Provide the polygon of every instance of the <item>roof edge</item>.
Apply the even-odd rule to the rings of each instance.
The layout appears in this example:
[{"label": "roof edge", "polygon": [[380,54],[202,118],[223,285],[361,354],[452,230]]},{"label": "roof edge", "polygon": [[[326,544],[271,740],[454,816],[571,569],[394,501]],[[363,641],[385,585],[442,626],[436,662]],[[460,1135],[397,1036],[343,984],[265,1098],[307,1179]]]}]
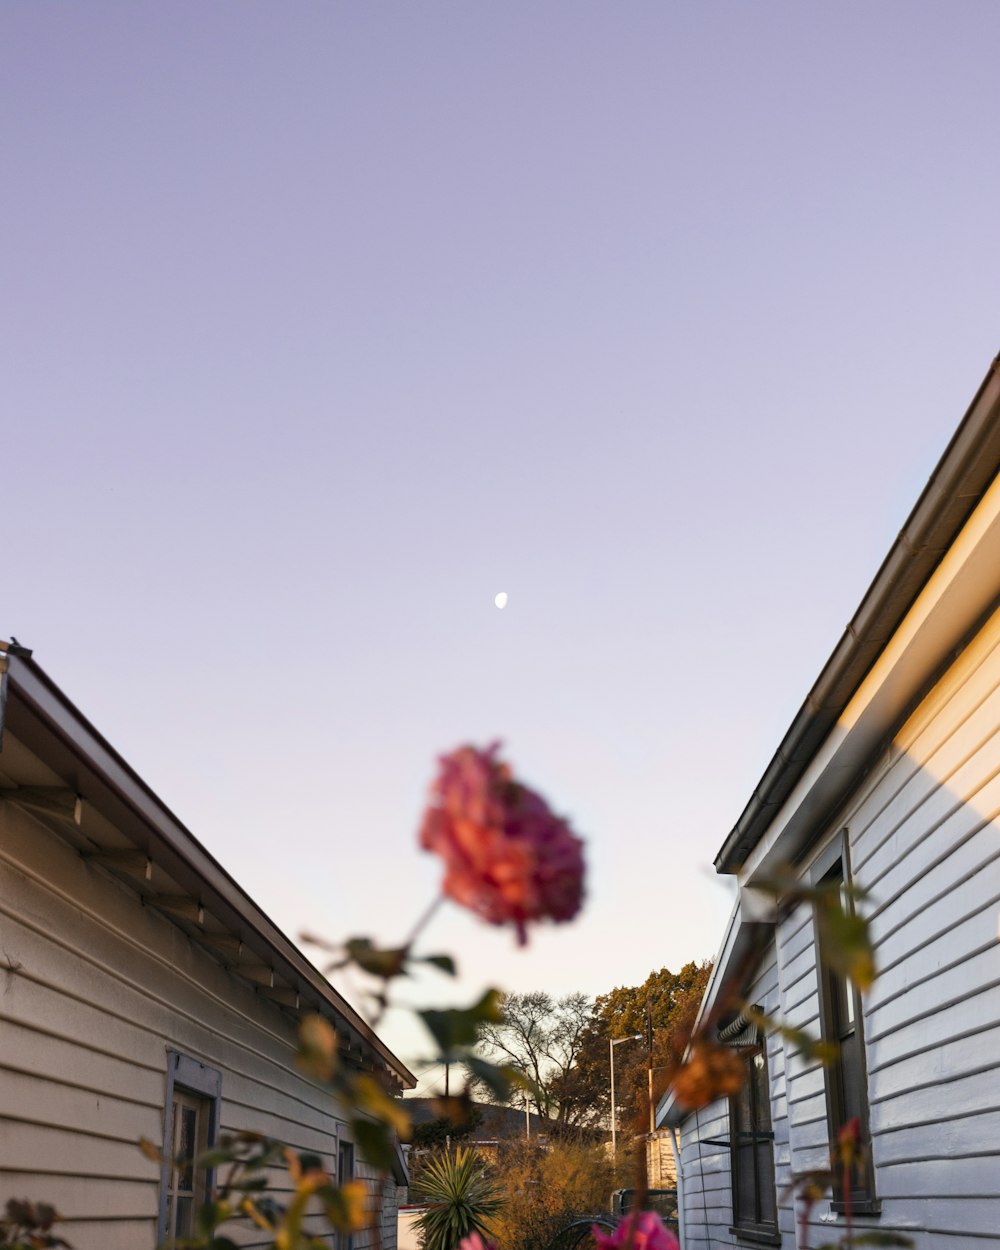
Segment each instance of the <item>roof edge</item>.
[{"label": "roof edge", "polygon": [[1000,470],[1000,354],[993,361],[967,411],[855,613],[772,758],[744,810],[714,860],[716,871],[724,875],[738,872],[814,756]]},{"label": "roof edge", "polygon": [[414,1088],[415,1077],[360,1015],[281,930],[80,711],[29,653],[17,655],[12,649],[5,655],[8,711],[12,693],[41,731],[92,773],[143,828],[218,899],[222,909],[240,928],[244,927],[320,999],[397,1074],[404,1086]]}]

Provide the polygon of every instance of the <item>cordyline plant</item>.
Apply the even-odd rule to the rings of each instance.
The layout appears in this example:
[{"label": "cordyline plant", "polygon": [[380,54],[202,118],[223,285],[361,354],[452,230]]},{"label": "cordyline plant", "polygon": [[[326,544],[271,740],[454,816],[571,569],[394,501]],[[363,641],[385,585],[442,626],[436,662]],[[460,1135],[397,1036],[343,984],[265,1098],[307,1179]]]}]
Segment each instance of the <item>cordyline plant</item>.
[{"label": "cordyline plant", "polygon": [[502,1204],[499,1188],[488,1176],[481,1158],[474,1150],[458,1148],[455,1153],[432,1159],[422,1169],[418,1182],[413,1186],[412,1195],[416,1202],[427,1207],[416,1219],[422,1250],[453,1250],[460,1242],[474,1233],[481,1234],[488,1233],[490,1217],[496,1214]]}]

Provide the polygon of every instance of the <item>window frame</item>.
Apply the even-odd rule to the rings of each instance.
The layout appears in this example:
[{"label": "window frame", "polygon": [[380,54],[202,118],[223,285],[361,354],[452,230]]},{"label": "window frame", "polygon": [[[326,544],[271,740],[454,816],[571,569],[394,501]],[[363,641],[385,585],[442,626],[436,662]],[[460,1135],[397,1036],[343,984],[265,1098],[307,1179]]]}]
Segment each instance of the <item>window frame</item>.
[{"label": "window frame", "polygon": [[[755,1219],[741,1219],[738,1213],[740,1196],[738,1134],[738,1113],[740,1094],[729,1098],[729,1134],[732,1223],[729,1230],[737,1239],[764,1245],[780,1245],[774,1143],[773,1119],[771,1113],[770,1080],[766,1040],[755,1031],[756,1037],[753,1043],[735,1046],[747,1069],[744,1088],[748,1090],[751,1104],[751,1120],[755,1126],[759,1120],[760,1101],[753,1073],[753,1063],[758,1056],[762,1061],[764,1085],[767,1092],[763,1103],[767,1118],[767,1129],[752,1128],[755,1148],[762,1137],[770,1148],[770,1178],[760,1176],[758,1149],[753,1150],[753,1203],[755,1210]],[[761,1218],[763,1187],[769,1183],[771,1204],[774,1214],[773,1220]]]},{"label": "window frame", "polygon": [[[166,1240],[172,1169],[170,1160],[174,1150],[173,1142],[175,1110],[178,1105],[197,1105],[205,1114],[204,1129],[199,1135],[198,1149],[209,1148],[215,1144],[220,1122],[221,1092],[221,1072],[173,1049],[167,1049],[167,1074],[163,1122],[163,1138],[157,1234],[157,1245]],[[194,1195],[208,1197],[214,1186],[214,1169],[204,1169],[194,1188]]]},{"label": "window frame", "polygon": [[[855,1091],[862,1151],[858,1186],[852,1187],[849,1205],[844,1197],[839,1176],[833,1176],[831,1210],[842,1214],[850,1207],[852,1214],[879,1215],[882,1209],[876,1194],[870,1129],[869,1096],[863,1005],[860,993],[852,981],[837,974],[824,959],[817,912],[818,902],[814,906],[815,945],[820,1028],[823,1039],[836,1042],[839,1056],[824,1069],[824,1086],[829,1136],[832,1148],[841,1130],[853,1117],[849,1112],[849,1099],[846,1089],[847,1076],[841,1056],[846,1022],[841,1019],[841,1003],[846,1002],[853,1017],[851,1044],[858,1087]],[[814,860],[810,870],[810,883],[816,887],[839,880],[844,887],[853,883],[850,859],[849,831],[844,827]],[[854,898],[848,893],[844,906],[854,911]]]},{"label": "window frame", "polygon": [[[337,1187],[341,1187],[347,1182],[356,1178],[356,1161],[357,1157],[355,1143],[351,1140],[344,1136],[338,1136],[337,1143],[336,1172]],[[335,1240],[336,1250],[353,1250],[354,1242],[353,1235],[337,1232]]]}]

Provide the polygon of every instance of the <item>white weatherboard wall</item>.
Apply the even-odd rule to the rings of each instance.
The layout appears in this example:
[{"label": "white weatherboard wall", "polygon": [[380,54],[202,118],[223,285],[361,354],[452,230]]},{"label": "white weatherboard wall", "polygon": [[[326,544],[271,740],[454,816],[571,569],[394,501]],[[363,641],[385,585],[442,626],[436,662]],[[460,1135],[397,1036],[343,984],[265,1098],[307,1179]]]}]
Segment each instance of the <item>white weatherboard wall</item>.
[{"label": "white weatherboard wall", "polygon": [[[162,1143],[168,1048],[173,1048],[221,1072],[221,1132],[255,1129],[317,1154],[335,1174],[338,1136],[346,1127],[327,1094],[295,1071],[295,1022],[237,980],[158,913],[143,907],[137,895],[88,864],[64,841],[5,800],[0,800],[0,1193],[0,1202],[12,1196],[51,1201],[68,1219],[64,1234],[78,1250],[150,1250],[155,1245],[160,1170],[137,1149],[140,1136]],[[381,1246],[389,1250],[395,1245],[395,1211],[384,1212]],[[237,1239],[256,1245],[260,1234],[248,1232]],[[366,1233],[354,1239],[359,1250],[371,1242]]]},{"label": "white weatherboard wall", "polygon": [[[711,1250],[740,1244],[729,1231],[732,1220],[730,1152],[727,1144],[730,1132],[728,1102],[720,1100],[686,1118],[680,1131],[683,1168],[682,1201],[684,1205],[685,1250]],[[766,1045],[769,1083],[772,1093],[772,1115],[778,1156],[787,1152],[787,1123],[782,1102],[775,1106],[774,1097],[783,1087],[783,1055],[777,1039],[769,1036]],[[776,954],[773,945],[764,954],[759,969],[748,990],[747,999],[772,1014],[778,1009],[778,988]]]},{"label": "white weatherboard wall", "polygon": [[996,939],[1000,893],[1000,614],[995,614],[896,737],[882,769],[851,806],[846,816],[855,881],[871,890],[870,921],[881,973],[864,1008],[876,1190],[883,1204],[882,1227],[921,1231],[920,1247],[965,1248],[1000,1239],[1000,952]]},{"label": "white weatherboard wall", "polygon": [[[846,828],[855,883],[871,892],[867,905],[880,974],[864,1005],[871,1128],[880,1218],[858,1218],[857,1225],[908,1233],[920,1250],[971,1250],[1000,1242],[1000,797],[1000,613],[989,620],[900,729],[879,763],[816,845],[815,856]],[[794,1173],[828,1164],[828,1140],[823,1070],[803,1062],[772,1037],[768,1043],[778,1197]],[[697,1147],[696,1139],[726,1137],[729,1112],[718,1102],[683,1123],[687,1247],[730,1245],[728,1151]],[[790,1024],[819,1033],[819,1013],[814,924],[811,909],[802,905],[776,928],[776,948],[781,1014]],[[814,1212],[811,1242],[831,1241],[844,1226],[823,1201]],[[786,1196],[779,1220],[785,1250],[795,1247],[792,1203]],[[759,975],[770,986],[768,966]]]}]

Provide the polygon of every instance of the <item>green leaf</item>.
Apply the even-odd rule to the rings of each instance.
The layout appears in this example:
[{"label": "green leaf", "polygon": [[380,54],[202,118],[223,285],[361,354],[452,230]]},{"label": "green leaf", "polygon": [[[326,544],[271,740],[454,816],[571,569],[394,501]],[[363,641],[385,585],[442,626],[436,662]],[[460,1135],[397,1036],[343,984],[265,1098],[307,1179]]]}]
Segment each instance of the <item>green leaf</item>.
[{"label": "green leaf", "polygon": [[498,1023],[502,1020],[501,1007],[501,994],[491,988],[471,1008],[426,1010],[418,1013],[444,1056],[456,1049],[475,1045],[479,1038],[480,1026],[486,1023]]},{"label": "green leaf", "polygon": [[453,976],[457,976],[457,966],[455,961],[450,955],[444,954],[434,954],[436,955],[425,956],[418,962],[423,962],[437,968],[448,975]]},{"label": "green leaf", "polygon": [[862,993],[870,988],[876,976],[875,961],[866,918],[842,907],[839,892],[824,896],[819,908],[818,919],[823,955],[833,969],[853,982]]},{"label": "green leaf", "polygon": [[208,1201],[198,1208],[196,1219],[198,1231],[205,1237],[211,1236],[220,1224],[232,1217],[232,1210],[229,1204],[223,1201]]},{"label": "green leaf", "polygon": [[466,1065],[473,1076],[480,1080],[498,1101],[503,1102],[507,1099],[519,1073],[508,1066],[496,1065],[475,1055],[468,1055],[465,1060]]},{"label": "green leaf", "polygon": [[747,1019],[769,1032],[775,1032],[792,1044],[804,1059],[815,1059],[825,1066],[835,1061],[840,1051],[836,1043],[814,1037],[805,1031],[789,1025],[777,1017],[755,1010],[752,1006],[746,1005],[744,1011]]},{"label": "green leaf", "polygon": [[361,1154],[377,1169],[384,1172],[390,1172],[396,1162],[395,1135],[386,1123],[364,1119],[355,1119],[351,1121],[355,1142]]},{"label": "green leaf", "polygon": [[378,948],[366,937],[348,939],[344,948],[349,960],[371,975],[385,979],[407,974],[405,966],[409,951],[407,947],[384,949]]},{"label": "green leaf", "polygon": [[210,1169],[219,1167],[227,1163],[234,1162],[239,1156],[238,1152],[223,1148],[205,1150],[197,1156],[196,1167]]}]

